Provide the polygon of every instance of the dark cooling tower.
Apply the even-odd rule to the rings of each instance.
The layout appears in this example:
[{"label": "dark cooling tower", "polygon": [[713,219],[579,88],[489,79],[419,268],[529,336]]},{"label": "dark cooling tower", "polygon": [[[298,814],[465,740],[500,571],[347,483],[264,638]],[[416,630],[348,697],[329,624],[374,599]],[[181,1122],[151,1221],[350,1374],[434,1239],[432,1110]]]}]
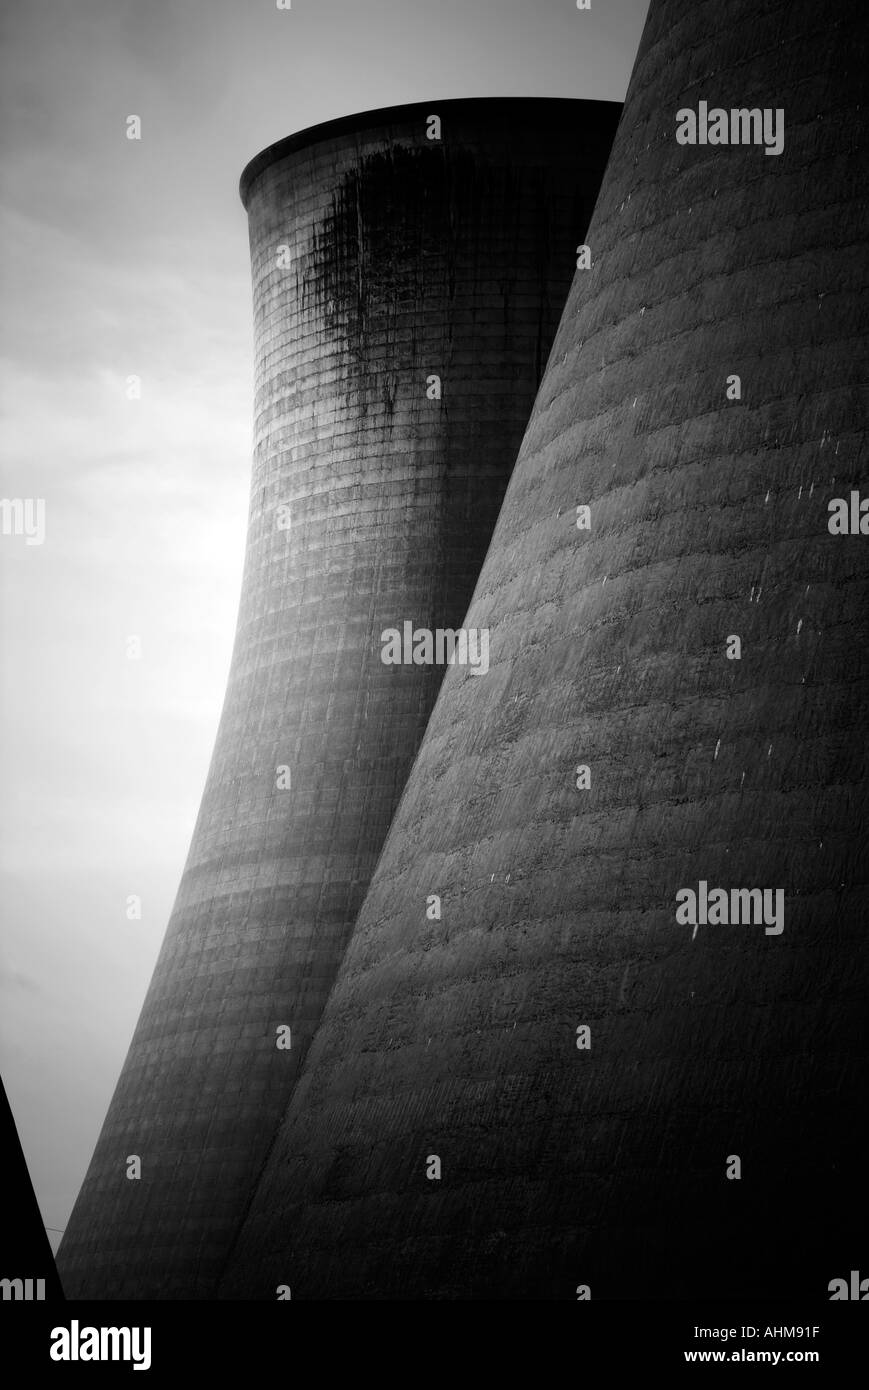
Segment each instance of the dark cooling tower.
[{"label": "dark cooling tower", "polygon": [[[174,911],[120,1081],[58,1259],[68,1297],[126,1298],[207,1297],[212,1291],[318,1019],[433,705],[444,667],[384,665],[379,634],[389,626],[456,627],[468,606],[568,291],[621,108],[616,103],[484,98],[381,110],[317,127],[270,147],[247,167],[240,186],[250,222],[256,349],[255,446],[245,571],[227,695],[202,804]],[[126,1177],[128,1155],[141,1157],[141,1179]]]},{"label": "dark cooling tower", "polygon": [[[623,1299],[795,1296],[827,1300],[829,1282],[864,1264],[866,922],[866,715],[869,686],[867,535],[830,533],[869,491],[865,454],[866,220],[858,137],[868,56],[863,3],[654,0],[589,237],[593,267],[578,272],[465,626],[491,629],[490,671],[450,670],[221,1294],[272,1299],[279,1283],[300,1299]],[[726,110],[731,133],[771,137],[764,143],[679,143],[703,103]]]}]

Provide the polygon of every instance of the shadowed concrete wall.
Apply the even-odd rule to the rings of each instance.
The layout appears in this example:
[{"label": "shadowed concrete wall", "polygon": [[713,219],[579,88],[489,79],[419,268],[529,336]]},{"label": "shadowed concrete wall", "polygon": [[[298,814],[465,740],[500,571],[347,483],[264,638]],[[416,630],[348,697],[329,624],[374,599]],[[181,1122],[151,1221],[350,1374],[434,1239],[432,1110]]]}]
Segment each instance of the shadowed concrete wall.
[{"label": "shadowed concrete wall", "polygon": [[[222,1295],[270,1299],[281,1282],[299,1299],[576,1299],[583,1285],[595,1299],[827,1295],[828,1281],[860,1266],[865,1157],[866,857],[867,536],[829,534],[827,502],[863,485],[865,496],[866,272],[864,174],[857,156],[868,42],[862,4],[654,0],[589,236],[594,266],[577,274],[466,625],[491,628],[492,667],[485,677],[450,669],[333,990],[222,1288]],[[677,144],[676,112],[699,105],[784,109],[785,149]],[[783,889],[784,931],[751,925],[680,925],[675,895],[703,880],[712,887]],[[427,918],[428,895],[442,896],[442,921]],[[730,375],[741,375],[741,400],[725,398]],[[725,656],[732,635],[741,636],[741,660]],[[737,1156],[742,1178],[725,1176]]]},{"label": "shadowed concrete wall", "polygon": [[[249,213],[255,321],[256,389],[252,492],[240,612],[225,705],[193,840],[169,928],[118,1087],[59,1254],[67,1295],[114,1298],[206,1297],[211,1292],[318,1018],[434,702],[443,668],[384,666],[379,633],[389,625],[458,626],[469,602],[573,274],[620,110],[618,104],[518,99],[452,101],[373,112],[306,131],[258,155],[242,176],[242,195]],[[142,1157],[141,1181],[124,1175],[129,1154]],[[441,139],[428,139],[430,114],[442,118]],[[427,379],[441,377],[442,398],[428,399]],[[291,1028],[289,1050],[276,1047],[280,1026]]]}]

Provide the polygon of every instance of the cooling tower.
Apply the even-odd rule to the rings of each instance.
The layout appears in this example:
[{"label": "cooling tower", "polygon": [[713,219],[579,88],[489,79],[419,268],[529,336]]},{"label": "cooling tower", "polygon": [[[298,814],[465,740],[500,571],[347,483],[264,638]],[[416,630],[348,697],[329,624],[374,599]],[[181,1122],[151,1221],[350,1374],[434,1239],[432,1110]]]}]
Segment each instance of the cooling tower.
[{"label": "cooling tower", "polygon": [[450,668],[325,1011],[220,1293],[272,1300],[283,1283],[296,1299],[631,1299],[828,1297],[829,1281],[861,1267],[865,1137],[866,876],[867,538],[854,530],[865,493],[866,179],[857,156],[868,34],[861,4],[653,0],[589,238],[592,267],[578,270],[465,626],[491,631],[488,674]]},{"label": "cooling tower", "polygon": [[[58,1260],[67,1295],[97,1298],[198,1298],[211,1294],[320,1014],[436,697],[444,666],[384,664],[380,632],[391,627],[456,628],[470,600],[566,297],[621,108],[612,102],[476,98],[381,110],[315,127],[265,150],[244,171],[240,190],[249,215],[255,325],[256,385],[252,488],[240,611],[223,714],[186,867],[143,1011]],[[127,1176],[130,1156],[141,1159],[141,1178]]]}]

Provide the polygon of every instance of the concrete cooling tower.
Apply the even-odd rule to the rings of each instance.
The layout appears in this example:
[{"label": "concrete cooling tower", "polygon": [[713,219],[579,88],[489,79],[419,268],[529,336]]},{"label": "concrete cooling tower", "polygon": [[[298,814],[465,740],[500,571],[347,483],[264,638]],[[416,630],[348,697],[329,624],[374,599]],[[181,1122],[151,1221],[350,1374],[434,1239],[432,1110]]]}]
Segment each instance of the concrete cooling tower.
[{"label": "concrete cooling tower", "polygon": [[863,0],[828,6],[772,0],[653,0],[589,237],[592,266],[577,273],[465,626],[490,632],[489,672],[450,668],[328,1003],[220,1290],[223,1297],[274,1299],[281,1284],[297,1299],[828,1299],[830,1283],[864,1264],[867,900],[865,725],[869,692],[869,477],[866,470],[866,177],[858,156],[868,56]]},{"label": "concrete cooling tower", "polygon": [[[435,699],[444,665],[385,664],[382,631],[458,628],[472,594],[573,275],[618,119],[618,104],[561,100],[473,99],[378,110],[307,130],[265,150],[245,169],[240,190],[249,215],[255,323],[256,381],[253,473],[243,587],[226,699],[202,804],[173,914],[129,1053],[58,1258],[67,1296],[95,1298],[203,1298],[214,1289],[323,1007]],[[128,1176],[132,1156],[140,1159],[141,1177]]]}]

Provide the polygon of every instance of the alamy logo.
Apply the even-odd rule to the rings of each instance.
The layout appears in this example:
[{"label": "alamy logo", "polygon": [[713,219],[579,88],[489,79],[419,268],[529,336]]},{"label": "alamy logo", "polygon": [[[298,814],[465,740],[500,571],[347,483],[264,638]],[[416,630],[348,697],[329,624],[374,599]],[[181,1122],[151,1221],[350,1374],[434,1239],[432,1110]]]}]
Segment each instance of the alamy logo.
[{"label": "alamy logo", "polygon": [[485,674],[489,668],[489,629],[437,629],[433,632],[428,629],[415,629],[412,622],[404,621],[402,633],[396,628],[385,629],[381,634],[381,661],[385,664],[450,664],[469,665],[473,675]]},{"label": "alamy logo", "polygon": [[784,929],[784,889],[732,889],[714,888],[708,891],[706,881],[699,881],[697,892],[689,888],[676,890],[676,921],[681,925],[690,925],[765,924],[765,935],[779,935]]},{"label": "alamy logo", "polygon": [[151,1365],[151,1328],[98,1327],[86,1326],[80,1329],[78,1320],[72,1320],[70,1327],[54,1327],[51,1334],[50,1358],[56,1361],[132,1361],[134,1370],[148,1370]]},{"label": "alamy logo", "polygon": [[765,145],[765,155],[780,155],[784,146],[784,109],[735,108],[728,110],[714,107],[710,110],[707,102],[699,101],[697,113],[690,108],[683,108],[676,112],[676,139],[679,144],[740,145]]},{"label": "alamy logo", "polygon": [[45,1279],[2,1278],[0,1282],[0,1296],[4,1300],[45,1301]]},{"label": "alamy logo", "polygon": [[851,490],[849,499],[835,498],[828,503],[828,531],[833,535],[869,535],[869,497],[862,499],[859,491]]},{"label": "alamy logo", "polygon": [[830,1301],[869,1301],[869,1278],[861,1279],[859,1270],[850,1270],[850,1284],[843,1278],[836,1278],[830,1281],[828,1288],[830,1295]]},{"label": "alamy logo", "polygon": [[26,545],[42,545],[45,538],[45,500],[41,498],[1,498],[0,503],[0,527],[3,535],[24,536]]}]

